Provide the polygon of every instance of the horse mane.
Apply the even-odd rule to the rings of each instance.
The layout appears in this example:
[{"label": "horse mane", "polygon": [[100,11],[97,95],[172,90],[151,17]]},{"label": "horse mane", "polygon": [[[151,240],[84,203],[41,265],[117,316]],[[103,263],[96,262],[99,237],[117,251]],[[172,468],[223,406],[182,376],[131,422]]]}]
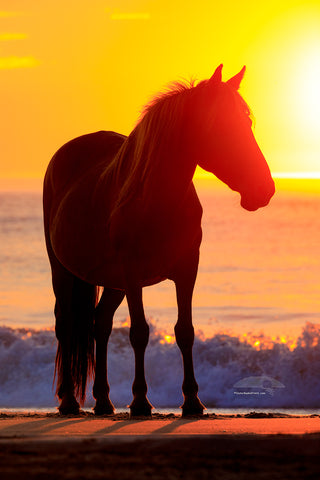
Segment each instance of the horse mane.
[{"label": "horse mane", "polygon": [[186,110],[186,101],[194,87],[194,81],[188,82],[175,82],[170,84],[165,91],[154,96],[144,107],[134,129],[124,142],[113,160],[109,165],[108,170],[112,170],[112,180],[117,186],[118,193],[114,205],[113,213],[130,200],[133,196],[142,191],[144,182],[149,171],[157,166],[161,160],[160,150],[170,142],[170,149],[173,150],[180,142],[176,135],[184,121],[184,114]]},{"label": "horse mane", "polygon": [[[204,80],[195,85],[195,80],[170,83],[166,89],[153,97],[144,107],[134,129],[127,138],[112,161],[107,168],[108,172],[112,174],[112,181],[116,186],[117,195],[111,215],[138,194],[142,195],[144,183],[148,173],[162,161],[161,150],[170,144],[170,150],[180,149],[185,140],[183,138],[186,132],[184,126],[188,120],[190,108],[190,103],[195,95],[206,87],[208,80]],[[234,99],[234,105],[246,115],[252,117],[250,108],[238,92],[228,87],[228,92],[232,91]],[[214,123],[214,114],[212,119]],[[213,112],[217,109],[213,108]]]}]

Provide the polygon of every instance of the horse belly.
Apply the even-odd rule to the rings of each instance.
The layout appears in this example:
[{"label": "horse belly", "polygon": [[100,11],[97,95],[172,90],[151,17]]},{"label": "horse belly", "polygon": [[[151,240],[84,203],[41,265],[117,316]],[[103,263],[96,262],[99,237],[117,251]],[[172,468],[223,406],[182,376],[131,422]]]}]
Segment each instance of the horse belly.
[{"label": "horse belly", "polygon": [[109,226],[110,213],[112,202],[112,194],[105,190],[98,198],[93,195],[95,182],[87,175],[84,184],[80,184],[62,198],[54,209],[51,218],[50,239],[55,255],[64,266],[75,275],[89,283],[112,288],[125,289],[124,279],[129,273],[143,286],[152,285],[171,277],[175,266],[199,247],[201,242],[201,222],[202,208],[194,193],[187,198],[182,209],[174,216],[150,214],[146,216],[141,214],[142,209],[138,203],[129,205],[115,216]]},{"label": "horse belly", "polygon": [[202,209],[200,203],[193,200],[186,208],[180,209],[177,215],[172,216],[163,214],[142,215],[139,206],[127,206],[125,210],[121,212],[113,224],[113,230],[111,234],[113,245],[113,251],[117,251],[118,258],[124,270],[135,276],[142,286],[147,286],[155,284],[172,277],[176,267],[181,261],[199,250],[202,235],[201,226]]}]

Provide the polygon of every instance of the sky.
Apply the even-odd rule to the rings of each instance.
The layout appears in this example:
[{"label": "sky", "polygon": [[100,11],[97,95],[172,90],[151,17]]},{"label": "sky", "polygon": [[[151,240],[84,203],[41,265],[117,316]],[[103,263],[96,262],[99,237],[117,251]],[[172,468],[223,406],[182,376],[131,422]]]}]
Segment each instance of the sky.
[{"label": "sky", "polygon": [[217,2],[210,0],[187,1],[73,0],[0,0],[0,121],[1,125],[0,146],[0,179],[27,178],[41,178],[52,155],[62,144],[74,137],[97,130],[113,130],[127,135],[132,130],[143,106],[155,94],[174,80],[209,78],[220,63],[224,64],[223,79],[226,80],[246,65],[247,69],[240,92],[249,104],[255,116],[255,135],[274,175],[283,175],[320,177],[320,1],[240,1]]}]

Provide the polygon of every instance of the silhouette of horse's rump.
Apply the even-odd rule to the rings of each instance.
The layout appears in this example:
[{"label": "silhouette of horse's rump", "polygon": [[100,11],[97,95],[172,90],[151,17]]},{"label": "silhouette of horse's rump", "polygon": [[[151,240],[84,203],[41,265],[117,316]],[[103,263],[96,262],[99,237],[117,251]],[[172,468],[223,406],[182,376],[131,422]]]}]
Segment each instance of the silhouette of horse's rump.
[{"label": "silhouette of horse's rump", "polygon": [[115,311],[126,295],[131,320],[130,339],[135,355],[135,376],[132,388],[131,415],[151,415],[152,407],[147,398],[147,386],[144,370],[144,355],[148,342],[149,328],[145,318],[142,297],[142,288],[170,278],[175,284],[179,317],[175,327],[176,340],[182,354],[184,369],[182,415],[201,414],[204,408],[198,397],[198,387],[194,374],[192,352],[194,333],[192,322],[192,296],[198,268],[202,209],[192,182],[193,175],[197,165],[214,174],[232,189],[240,193],[242,207],[252,211],[267,205],[274,193],[274,184],[267,164],[254,138],[249,108],[238,92],[245,68],[227,82],[221,82],[221,64],[211,78],[196,85],[175,84],[165,93],[159,95],[146,107],[137,125],[128,137],[112,132],[97,132],[74,139],[59,149],[49,164],[44,181],[44,220],[46,243],[51,266],[53,287],[56,299],[55,311],[58,346],[56,360],[57,394],[60,400],[59,410],[62,414],[77,413],[84,400],[88,375],[94,374],[93,394],[96,401],[95,414],[111,414],[115,410],[110,400],[107,376],[107,346]]}]

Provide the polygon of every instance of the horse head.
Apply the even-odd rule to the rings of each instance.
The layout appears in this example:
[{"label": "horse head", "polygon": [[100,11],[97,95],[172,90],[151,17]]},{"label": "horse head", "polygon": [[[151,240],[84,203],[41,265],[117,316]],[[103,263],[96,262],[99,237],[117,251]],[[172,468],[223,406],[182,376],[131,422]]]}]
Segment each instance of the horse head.
[{"label": "horse head", "polygon": [[274,183],[267,163],[255,139],[252,129],[252,121],[249,108],[238,92],[239,87],[245,71],[245,67],[236,75],[226,82],[222,82],[221,76],[222,66],[220,64],[210,79],[200,83],[201,98],[197,112],[193,117],[197,121],[199,133],[201,137],[201,148],[196,153],[198,159],[197,163],[204,169],[213,173],[233,190],[239,192],[241,196],[241,206],[248,210],[253,211],[268,204],[275,191]]}]

